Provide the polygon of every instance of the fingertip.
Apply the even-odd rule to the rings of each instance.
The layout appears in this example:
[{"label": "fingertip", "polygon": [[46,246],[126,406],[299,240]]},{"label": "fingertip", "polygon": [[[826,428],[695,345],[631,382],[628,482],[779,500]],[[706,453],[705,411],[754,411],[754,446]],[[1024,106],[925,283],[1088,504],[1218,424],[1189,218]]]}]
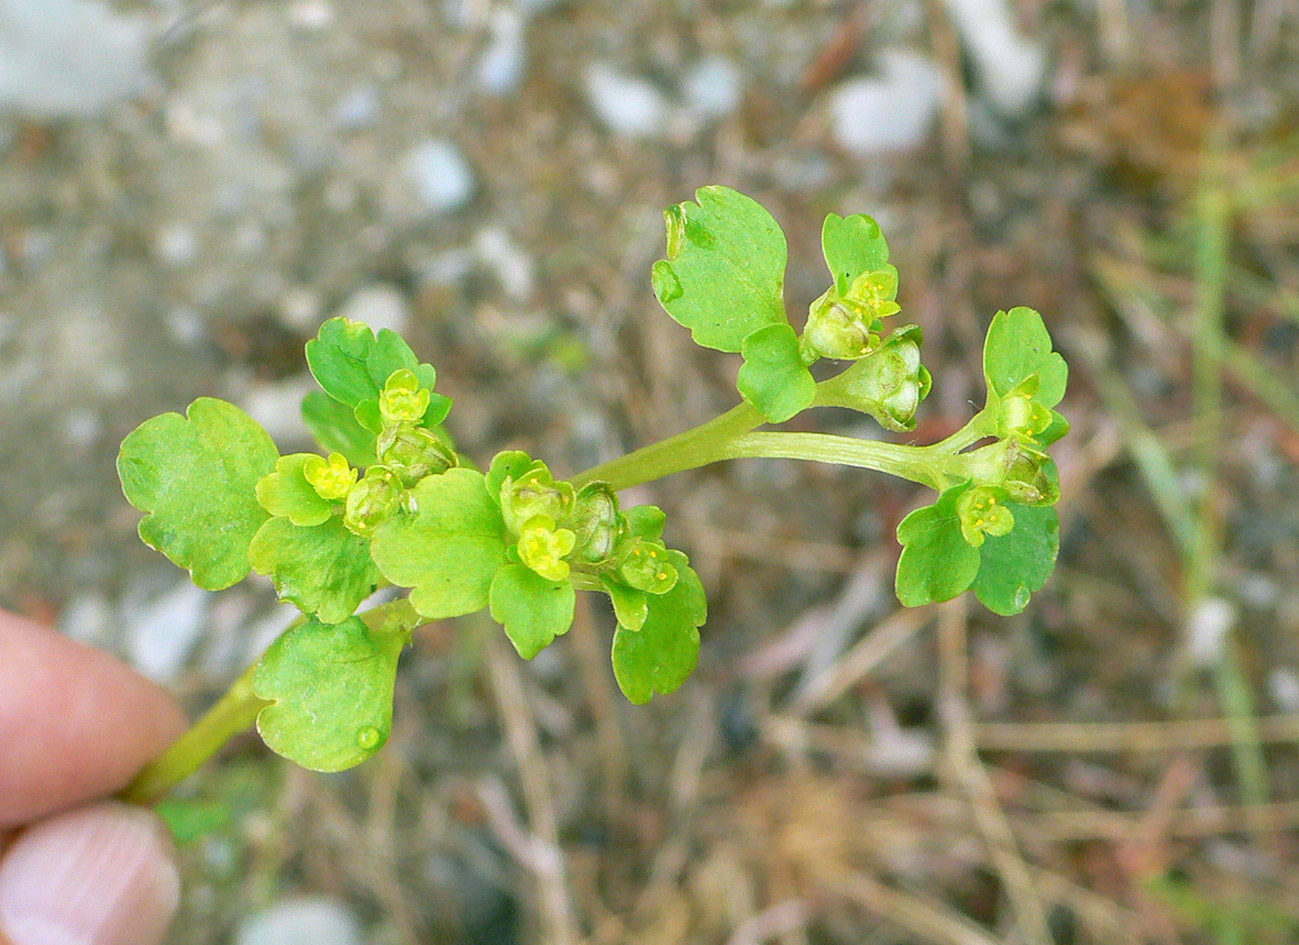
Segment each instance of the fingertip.
[{"label": "fingertip", "polygon": [[179,905],[180,881],[174,858],[174,848],[161,820],[150,811],[117,802],[101,802],[53,816],[30,826],[18,836],[0,863],[0,942],[7,936],[12,945],[160,945]]}]

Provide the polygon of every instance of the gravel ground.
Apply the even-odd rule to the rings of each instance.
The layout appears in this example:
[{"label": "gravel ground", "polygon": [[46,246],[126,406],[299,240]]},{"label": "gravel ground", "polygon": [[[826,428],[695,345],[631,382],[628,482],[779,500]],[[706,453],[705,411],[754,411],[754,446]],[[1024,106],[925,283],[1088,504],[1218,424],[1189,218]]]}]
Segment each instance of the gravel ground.
[{"label": "gravel ground", "polygon": [[[668,508],[672,542],[690,551],[712,600],[699,674],[676,696],[635,711],[616,698],[607,668],[608,614],[584,609],[571,638],[526,666],[502,653],[491,629],[469,621],[423,630],[403,672],[390,747],[357,771],[326,778],[291,769],[246,740],[183,792],[212,822],[184,847],[189,891],[173,942],[796,943],[1031,942],[1035,908],[1057,943],[1293,941],[1299,924],[1299,763],[1299,408],[1299,188],[1299,21],[1286,4],[929,3],[469,0],[91,3],[81,0],[0,0],[0,125],[0,463],[0,602],[130,658],[200,708],[288,622],[267,586],[254,582],[218,596],[184,589],[174,568],[139,543],[112,466],[118,442],[141,420],[208,394],[242,403],[289,450],[301,446],[302,345],[324,318],[341,313],[402,330],[456,400],[452,428],[471,456],[523,447],[569,473],[699,422],[733,404],[735,360],[698,349],[655,305],[647,275],[663,244],[661,209],[716,181],[757,196],[786,227],[791,251],[786,298],[793,313],[823,290],[818,237],[825,212],[872,212],[882,223],[902,275],[903,316],[922,325],[935,386],[915,438],[933,440],[963,423],[980,393],[979,343],[993,311],[1021,303],[1040,309],[1072,363],[1060,571],[1023,617],[896,611],[891,531],[921,492],[880,476],[760,461],[675,476],[638,494]],[[1209,280],[1196,252],[1205,192],[1240,194],[1227,261],[1226,325],[1254,375],[1229,353],[1221,466],[1209,480],[1197,458],[1189,336]],[[1214,534],[1208,580],[1197,585],[1166,520],[1168,480]],[[833,412],[800,428],[869,433]],[[1240,780],[1247,757],[1264,762],[1264,797]],[[1201,157],[1220,128],[1221,185]]]}]

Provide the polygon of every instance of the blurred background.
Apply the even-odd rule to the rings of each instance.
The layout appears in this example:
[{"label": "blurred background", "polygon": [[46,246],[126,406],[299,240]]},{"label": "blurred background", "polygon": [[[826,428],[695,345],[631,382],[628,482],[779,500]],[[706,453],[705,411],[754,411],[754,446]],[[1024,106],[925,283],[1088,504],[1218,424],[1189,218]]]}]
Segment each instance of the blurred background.
[{"label": "blurred background", "polygon": [[[922,488],[861,471],[756,460],[688,473],[635,491],[669,511],[668,542],[689,552],[712,599],[699,671],[679,693],[635,710],[617,693],[608,664],[612,615],[588,601],[569,636],[526,665],[474,620],[425,627],[403,662],[392,741],[375,760],[340,776],[309,775],[243,738],[171,801],[188,887],[176,945],[831,943],[1246,943],[1299,942],[1299,93],[1299,7],[1288,0],[647,0],[615,4],[590,0],[0,0],[0,603],[123,655],[201,712],[291,619],[262,580],[211,596],[138,541],[112,465],[120,438],[142,420],[206,394],[239,402],[288,450],[306,447],[297,405],[311,385],[301,348],[324,318],[341,314],[404,332],[456,401],[449,428],[480,463],[502,448],[526,448],[568,474],[697,423],[733,405],[737,358],[699,350],[653,301],[648,267],[663,251],[662,209],[717,181],[758,197],[789,234],[787,301],[795,321],[827,283],[818,243],[824,213],[870,212],[881,221],[902,276],[900,320],[920,323],[935,384],[913,439],[930,442],[959,427],[982,401],[981,336],[997,308],[1037,307],[1071,364],[1059,570],[1022,616],[999,620],[974,604],[901,611],[892,594],[896,522],[925,499]],[[801,428],[881,436],[850,415],[824,410],[796,420]]]}]

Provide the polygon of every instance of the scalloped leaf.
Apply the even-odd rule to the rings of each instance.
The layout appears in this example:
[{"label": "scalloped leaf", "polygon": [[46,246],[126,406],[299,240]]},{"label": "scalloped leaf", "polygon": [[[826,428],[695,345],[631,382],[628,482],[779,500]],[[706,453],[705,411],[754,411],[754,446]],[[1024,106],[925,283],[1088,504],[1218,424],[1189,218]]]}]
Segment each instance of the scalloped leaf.
[{"label": "scalloped leaf", "polygon": [[687,557],[679,551],[668,550],[668,559],[679,572],[678,582],[666,594],[647,597],[648,614],[640,630],[619,626],[615,633],[612,650],[612,660],[615,676],[622,691],[630,702],[638,705],[648,703],[655,694],[669,695],[682,685],[697,665],[700,646],[699,628],[706,622],[707,604],[704,588],[695,571],[689,567]]},{"label": "scalloped leaf", "polygon": [[259,502],[270,515],[286,518],[295,525],[307,527],[321,524],[329,519],[334,510],[334,503],[320,496],[305,477],[305,466],[315,454],[297,453],[280,457],[273,471],[259,480],[256,486],[256,495]]},{"label": "scalloped leaf", "polygon": [[374,432],[365,428],[357,419],[354,410],[334,399],[322,391],[312,391],[304,397],[301,410],[304,423],[320,445],[330,452],[340,452],[353,465],[362,468],[376,463],[376,436]]},{"label": "scalloped leaf", "polygon": [[395,516],[377,529],[370,550],[384,577],[398,586],[411,588],[410,601],[420,615],[431,618],[446,618],[474,612],[488,606],[490,585],[498,570],[509,563],[506,555],[507,535],[500,508],[490,500],[483,474],[459,466],[420,481],[410,493],[416,511]]},{"label": "scalloped leaf", "polygon": [[244,578],[249,570],[248,550],[255,534],[268,517],[256,497],[256,483],[274,469],[279,453],[267,432],[237,406],[214,398],[197,398],[185,414],[165,413],[144,422],[123,440],[116,465],[127,501],[146,514],[139,525],[140,539],[192,574],[195,585],[208,590],[226,589]]},{"label": "scalloped leaf", "polygon": [[811,405],[816,396],[816,381],[800,356],[798,335],[790,325],[783,323],[763,327],[746,336],[742,345],[743,364],[737,376],[737,388],[745,400],[757,408],[771,423],[785,422]]},{"label": "scalloped leaf", "polygon": [[576,594],[570,581],[550,582],[522,564],[511,564],[500,569],[492,580],[489,592],[491,617],[503,626],[509,639],[523,658],[532,659],[557,637],[567,633],[573,623]]},{"label": "scalloped leaf", "polygon": [[877,222],[865,214],[855,214],[844,218],[831,212],[824,221],[822,233],[822,247],[827,266],[833,276],[836,290],[840,296],[846,295],[853,281],[861,274],[882,269],[888,262],[889,252],[887,243]]},{"label": "scalloped leaf", "polygon": [[286,518],[273,518],[264,524],[253,539],[249,552],[249,559],[254,570],[271,578],[280,599],[293,603],[306,613],[315,615],[325,624],[337,623],[350,617],[364,599],[374,591],[382,575],[371,558],[368,541],[348,530],[337,516],[315,526],[299,527]]},{"label": "scalloped leaf", "polygon": [[1020,613],[1028,604],[1032,593],[1040,591],[1054,570],[1060,542],[1058,513],[1054,507],[1032,507],[1008,502],[1015,524],[1011,532],[1004,536],[986,538],[980,550],[980,566],[972,587],[981,603],[993,612],[1006,616]]},{"label": "scalloped leaf", "polygon": [[913,607],[954,598],[970,587],[980,569],[980,551],[969,544],[963,537],[956,502],[970,484],[964,483],[944,492],[935,504],[914,510],[903,519],[897,528],[897,537],[903,548],[898,562],[895,583],[897,598],[906,606]]},{"label": "scalloped leaf", "polygon": [[323,772],[341,771],[363,762],[382,747],[391,732],[395,676],[399,657],[408,637],[404,634],[372,631],[360,618],[353,617],[331,626],[312,619],[288,629],[268,650],[255,669],[252,682],[255,696],[270,702],[257,716],[257,730],[270,749],[306,768]]},{"label": "scalloped leaf", "polygon": [[672,318],[691,331],[696,344],[723,351],[740,352],[744,338],[762,326],[787,322],[783,298],[783,286],[787,255],[786,239],[773,217],[755,200],[724,186],[713,185],[698,189],[695,202],[686,201],[665,211],[667,227],[667,258],[656,262],[651,270],[655,297]]},{"label": "scalloped leaf", "polygon": [[1052,341],[1040,314],[1033,309],[1022,306],[996,313],[989,327],[984,347],[984,368],[991,403],[994,395],[1003,397],[1032,375],[1037,374],[1039,385],[1032,399],[1047,407],[1054,407],[1063,397],[1067,386],[1068,368],[1062,356],[1052,350]]}]

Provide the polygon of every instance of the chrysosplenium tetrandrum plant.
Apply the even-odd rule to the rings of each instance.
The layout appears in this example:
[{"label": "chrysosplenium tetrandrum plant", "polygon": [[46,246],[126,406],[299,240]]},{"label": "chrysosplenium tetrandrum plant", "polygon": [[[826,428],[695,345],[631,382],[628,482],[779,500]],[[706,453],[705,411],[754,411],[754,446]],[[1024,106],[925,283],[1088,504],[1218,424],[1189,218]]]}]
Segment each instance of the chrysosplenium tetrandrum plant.
[{"label": "chrysosplenium tetrandrum plant", "polygon": [[[214,709],[128,792],[137,799],[155,797],[187,774],[234,732],[253,723],[271,749],[311,769],[334,771],[356,765],[378,750],[389,735],[397,660],[418,623],[488,610],[523,658],[531,658],[570,629],[577,591],[607,595],[616,619],[611,661],[619,687],[634,704],[677,689],[696,666],[707,608],[704,588],[656,506],[622,507],[620,489],[728,458],[775,457],[837,463],[891,473],[935,489],[936,501],[909,514],[898,527],[897,595],[908,607],[950,599],[969,589],[999,615],[1018,613],[1049,577],[1058,550],[1058,476],[1047,451],[1069,428],[1055,408],[1065,392],[1067,370],[1036,311],[1020,307],[993,317],[984,350],[987,403],[960,431],[930,446],[908,446],[827,434],[757,431],[815,406],[835,406],[867,413],[890,431],[910,431],[932,380],[922,363],[920,327],[885,325],[898,312],[898,276],[877,223],[865,215],[827,217],[821,236],[831,284],[811,305],[802,334],[790,323],[782,296],[787,244],[775,220],[755,201],[726,187],[711,186],[667,212],[667,253],[652,269],[653,290],[664,309],[705,347],[743,355],[736,385],[744,402],[706,424],[564,480],[525,452],[505,451],[480,466],[458,452],[444,425],[453,404],[436,390],[436,374],[396,333],[335,317],[305,346],[308,365],[322,389],[303,400],[303,418],[325,452],[280,455],[269,435],[238,407],[209,397],[145,422],[122,443],[118,466],[126,498],[141,511],[140,538],[189,572],[200,588],[225,589],[257,571],[303,613]],[[406,588],[405,597],[356,613],[377,588]],[[847,366],[819,383],[809,367],[824,358]]]}]

